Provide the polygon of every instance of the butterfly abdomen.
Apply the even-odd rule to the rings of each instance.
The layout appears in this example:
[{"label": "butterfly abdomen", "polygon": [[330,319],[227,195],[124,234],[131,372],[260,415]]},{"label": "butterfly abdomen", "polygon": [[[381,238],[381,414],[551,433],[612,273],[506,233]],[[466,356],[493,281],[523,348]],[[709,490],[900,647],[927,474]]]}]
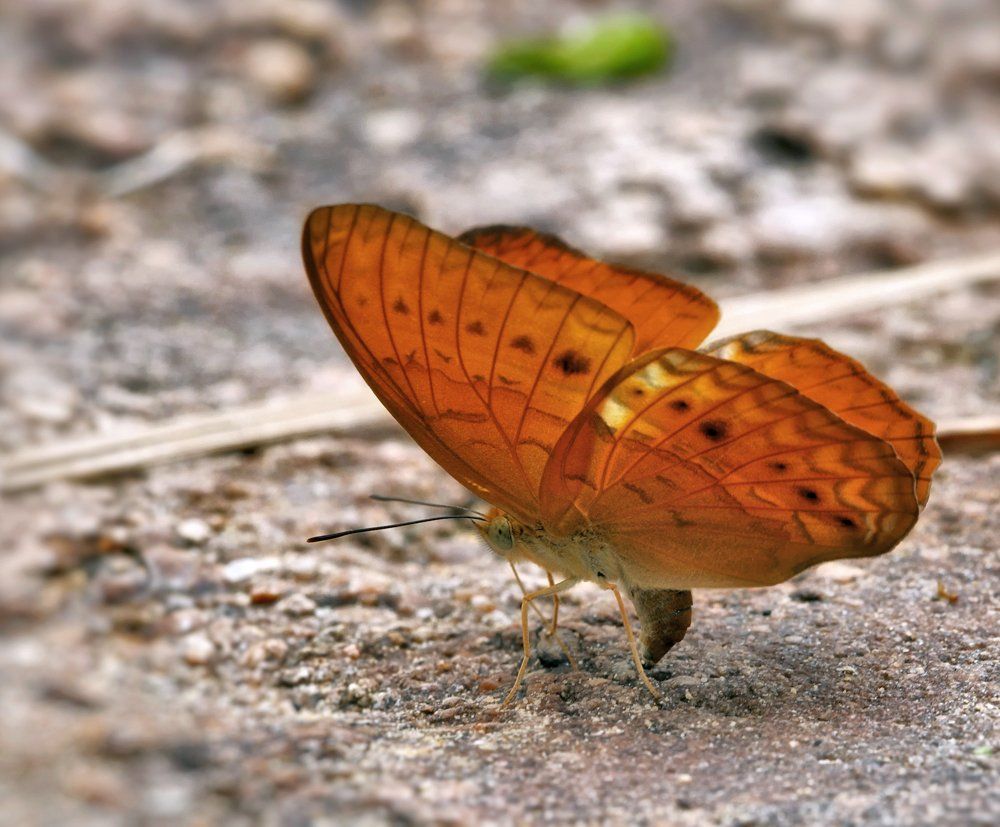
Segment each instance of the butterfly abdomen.
[{"label": "butterfly abdomen", "polygon": [[692,596],[690,590],[649,589],[629,588],[628,593],[633,603],[641,625],[639,640],[642,659],[647,666],[657,663],[671,648],[683,639],[692,621]]}]

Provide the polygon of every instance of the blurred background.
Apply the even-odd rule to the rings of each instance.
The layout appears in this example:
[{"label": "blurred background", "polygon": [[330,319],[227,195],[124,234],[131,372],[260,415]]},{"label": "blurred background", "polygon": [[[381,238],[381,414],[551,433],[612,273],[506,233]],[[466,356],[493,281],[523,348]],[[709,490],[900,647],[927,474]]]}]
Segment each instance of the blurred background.
[{"label": "blurred background", "polygon": [[[993,0],[678,0],[674,2],[427,0],[0,0],[0,449],[13,452],[83,436],[127,434],[144,425],[356,381],[308,291],[298,251],[301,221],[318,204],[363,200],[406,211],[446,233],[500,221],[545,229],[598,257],[648,269],[680,272],[716,299],[1000,249],[1000,9]],[[396,435],[370,441],[321,438],[89,484],[62,482],[6,499],[0,612],[0,798],[17,801],[12,822],[215,819],[341,817],[483,820],[483,813],[559,813],[546,793],[527,787],[521,804],[497,797],[455,766],[417,770],[400,756],[405,732],[434,717],[413,698],[470,696],[504,680],[516,654],[516,593],[468,538],[449,530],[305,553],[304,535],[386,516],[360,499],[386,487],[385,468],[410,495],[461,496],[456,487]],[[812,332],[856,356],[932,418],[981,414],[997,406],[998,298],[985,287],[873,310]],[[1000,806],[981,783],[989,708],[946,722],[961,743],[958,779],[919,774],[841,805],[840,814],[930,812],[919,795],[967,794],[957,822]],[[949,495],[946,468],[928,538],[938,562],[992,546],[984,527],[995,504],[995,480],[980,466],[960,467]],[[381,680],[350,665],[393,630],[434,655],[396,654],[413,692],[388,703]],[[702,797],[662,793],[671,818],[734,824],[733,789]],[[744,802],[765,823],[799,823],[822,794],[782,792],[785,809]],[[910,582],[870,575],[871,601],[909,589],[922,601],[929,577],[914,568]],[[736,632],[726,612],[765,610],[763,596],[714,603],[720,642]],[[966,593],[962,622],[974,653],[991,604]],[[777,668],[766,663],[725,698],[768,697]],[[945,640],[923,631],[906,641],[914,662],[933,659]],[[491,656],[462,678],[449,672],[455,646]],[[500,745],[512,764],[507,783],[532,777],[513,740]],[[966,556],[950,575],[973,590],[980,569]],[[378,737],[366,725],[401,739],[358,767]],[[808,663],[808,634],[787,630],[792,652]],[[784,593],[788,623],[811,603]],[[402,785],[398,794],[372,791],[388,777]],[[615,818],[594,803],[577,818]],[[878,731],[882,750],[902,721]],[[951,685],[925,674],[925,691]],[[733,785],[750,770],[732,763]],[[816,669],[837,676],[837,660]]]},{"label": "blurred background", "polygon": [[[302,217],[312,205],[362,199],[405,210],[446,232],[494,222],[523,223],[553,231],[587,251],[635,266],[682,269],[713,296],[963,253],[997,242],[1000,183],[997,86],[1000,81],[1000,15],[992,2],[827,2],[815,0],[646,3],[330,2],[323,0],[124,3],[120,0],[5,2],[0,47],[0,243],[3,255],[4,400],[0,438],[9,447],[112,426],[119,421],[225,405],[315,383],[335,352],[304,285],[297,247]],[[624,9],[642,10],[668,33],[670,61],[629,83],[578,85],[540,80],[493,81],[486,70],[494,54],[511,40],[558,34]],[[960,347],[967,328],[949,333]]]}]

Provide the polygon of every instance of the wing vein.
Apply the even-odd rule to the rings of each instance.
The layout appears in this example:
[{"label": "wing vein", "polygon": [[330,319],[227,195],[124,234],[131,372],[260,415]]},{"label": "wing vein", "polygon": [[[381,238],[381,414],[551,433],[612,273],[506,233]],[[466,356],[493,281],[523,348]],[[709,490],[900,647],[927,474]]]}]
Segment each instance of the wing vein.
[{"label": "wing vein", "polygon": [[[455,322],[455,347],[459,365],[469,387],[480,401],[498,433],[507,445],[513,461],[520,471],[529,495],[537,500],[537,493],[531,484],[526,471],[520,461],[513,443],[504,431],[491,406],[483,397],[474,383],[465,363],[460,342],[461,318],[468,278],[473,260],[476,254],[475,249],[465,247],[468,251],[468,257],[459,290]],[[464,245],[453,244],[448,247],[449,251],[455,247]]]},{"label": "wing vein", "polygon": [[[532,403],[543,373],[548,365],[553,351],[566,322],[576,305],[582,298],[582,294],[576,294],[565,311],[547,350],[546,354],[540,365],[533,382],[520,416],[517,428],[515,432],[514,442],[518,443],[528,412],[528,408]],[[556,282],[550,282],[551,286],[546,294],[547,297],[555,286]]]},{"label": "wing vein", "polygon": [[440,408],[437,401],[429,355],[429,348],[426,334],[423,298],[426,265],[430,239],[430,233],[424,228],[424,240],[420,260],[418,275],[417,298],[420,333],[425,359],[425,367],[427,374],[428,385],[435,416],[440,415]]},{"label": "wing vein", "polygon": [[[629,428],[652,408],[664,399],[679,389],[721,367],[721,363],[710,368],[693,374],[688,378],[671,387],[668,393],[655,397],[647,404],[635,411],[627,423],[616,433],[614,442],[609,452],[602,470],[601,481],[598,490],[607,488],[607,477],[616,453]],[[657,447],[685,427],[686,423],[675,431],[668,434],[658,443]]]},{"label": "wing vein", "polygon": [[396,362],[410,391],[410,397],[418,410],[422,407],[419,403],[419,397],[413,385],[406,367],[400,357],[400,353],[389,321],[385,293],[385,258],[390,238],[398,213],[390,213],[388,225],[384,231],[378,260],[379,288],[379,293],[383,319],[389,341],[392,347]]},{"label": "wing vein", "polygon": [[[705,416],[733,401],[749,393],[764,387],[764,383],[743,389],[738,393],[728,396],[720,402],[703,411],[695,418],[687,422],[661,438],[655,443],[649,445],[644,453],[638,457],[617,476],[615,483],[619,482],[637,465],[667,441],[681,431],[699,421],[703,420]],[[652,403],[655,405],[672,395],[675,389],[696,378],[713,374],[732,363],[722,363],[696,375],[692,379],[671,388],[670,392],[659,397]],[[638,417],[633,417],[621,434],[624,439],[624,431],[636,421]],[[744,368],[732,378],[740,376],[751,370],[748,368]],[[616,439],[615,448],[620,441]],[[609,462],[612,457],[609,453]],[[725,382],[721,378],[719,382]]]}]

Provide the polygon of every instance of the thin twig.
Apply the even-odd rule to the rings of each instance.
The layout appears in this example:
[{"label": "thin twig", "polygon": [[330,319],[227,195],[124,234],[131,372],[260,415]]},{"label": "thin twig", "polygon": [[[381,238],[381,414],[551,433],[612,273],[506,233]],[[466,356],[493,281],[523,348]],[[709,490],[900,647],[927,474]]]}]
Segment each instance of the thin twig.
[{"label": "thin twig", "polygon": [[0,129],[0,171],[18,179],[40,192],[53,192],[59,177],[58,169],[38,154],[26,143],[8,131]]},{"label": "thin twig", "polygon": [[782,327],[804,325],[909,302],[942,292],[954,291],[966,285],[1000,279],[1000,251],[982,256],[928,263],[891,271],[876,271],[768,292],[763,292],[720,302],[723,316],[713,335],[722,338],[762,327],[775,330]]},{"label": "thin twig", "polygon": [[358,385],[335,394],[313,394],[245,407],[226,412],[184,417],[174,421],[151,426],[126,436],[114,435],[85,438],[22,451],[0,460],[0,490],[9,492],[31,488],[57,479],[94,478],[208,454],[242,449],[316,434],[336,432],[353,433],[389,424],[393,421],[372,393],[358,381]]},{"label": "thin twig", "polygon": [[1000,450],[1000,416],[994,415],[971,417],[946,420],[939,423],[938,434],[938,441],[945,455],[980,455]]},{"label": "thin twig", "polygon": [[98,188],[112,198],[127,196],[162,183],[196,165],[220,160],[239,164],[258,171],[266,168],[270,157],[269,150],[238,133],[222,129],[207,129],[203,128],[176,132],[165,137],[143,154],[124,161],[102,172],[98,177]]},{"label": "thin twig", "polygon": [[[330,432],[355,432],[391,423],[390,417],[358,377],[350,386],[335,393],[310,394],[281,401],[254,404],[219,413],[184,417],[127,435],[95,436],[21,451],[0,460],[0,491],[11,492],[34,487],[54,480],[98,477],[183,459]],[[886,305],[911,301],[971,284],[1000,278],[1000,253],[980,257],[927,264],[895,271],[866,274],[723,301],[724,318],[716,332],[720,337],[759,327],[776,328],[813,323],[853,313],[874,310]],[[940,429],[946,452],[973,444],[972,430],[985,428],[981,423],[973,428],[957,423]],[[996,421],[991,438],[996,445]]]}]

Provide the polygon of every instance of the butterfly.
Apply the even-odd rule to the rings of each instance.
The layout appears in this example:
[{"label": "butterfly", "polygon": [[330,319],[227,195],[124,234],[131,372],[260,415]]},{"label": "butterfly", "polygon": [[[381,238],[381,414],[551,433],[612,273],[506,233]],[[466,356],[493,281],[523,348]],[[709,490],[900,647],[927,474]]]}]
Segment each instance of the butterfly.
[{"label": "butterfly", "polygon": [[[914,527],[941,457],[931,423],[857,362],[820,342],[758,330],[697,349],[719,320],[718,306],[700,291],[667,277],[593,260],[553,236],[522,227],[496,226],[473,229],[453,239],[407,216],[368,204],[319,207],[306,218],[303,235],[304,266],[323,312],[359,372],[391,414],[442,468],[493,508],[474,523],[491,548],[512,563],[530,560],[550,572],[550,586],[525,594],[521,611],[524,656],[505,705],[516,695],[530,658],[527,609],[535,598],[555,597],[580,581],[591,581],[614,593],[638,674],[655,697],[658,693],[643,670],[682,639],[691,621],[691,589],[774,585],[824,561],[886,553]],[[637,645],[621,594],[632,600],[642,627]]]}]

